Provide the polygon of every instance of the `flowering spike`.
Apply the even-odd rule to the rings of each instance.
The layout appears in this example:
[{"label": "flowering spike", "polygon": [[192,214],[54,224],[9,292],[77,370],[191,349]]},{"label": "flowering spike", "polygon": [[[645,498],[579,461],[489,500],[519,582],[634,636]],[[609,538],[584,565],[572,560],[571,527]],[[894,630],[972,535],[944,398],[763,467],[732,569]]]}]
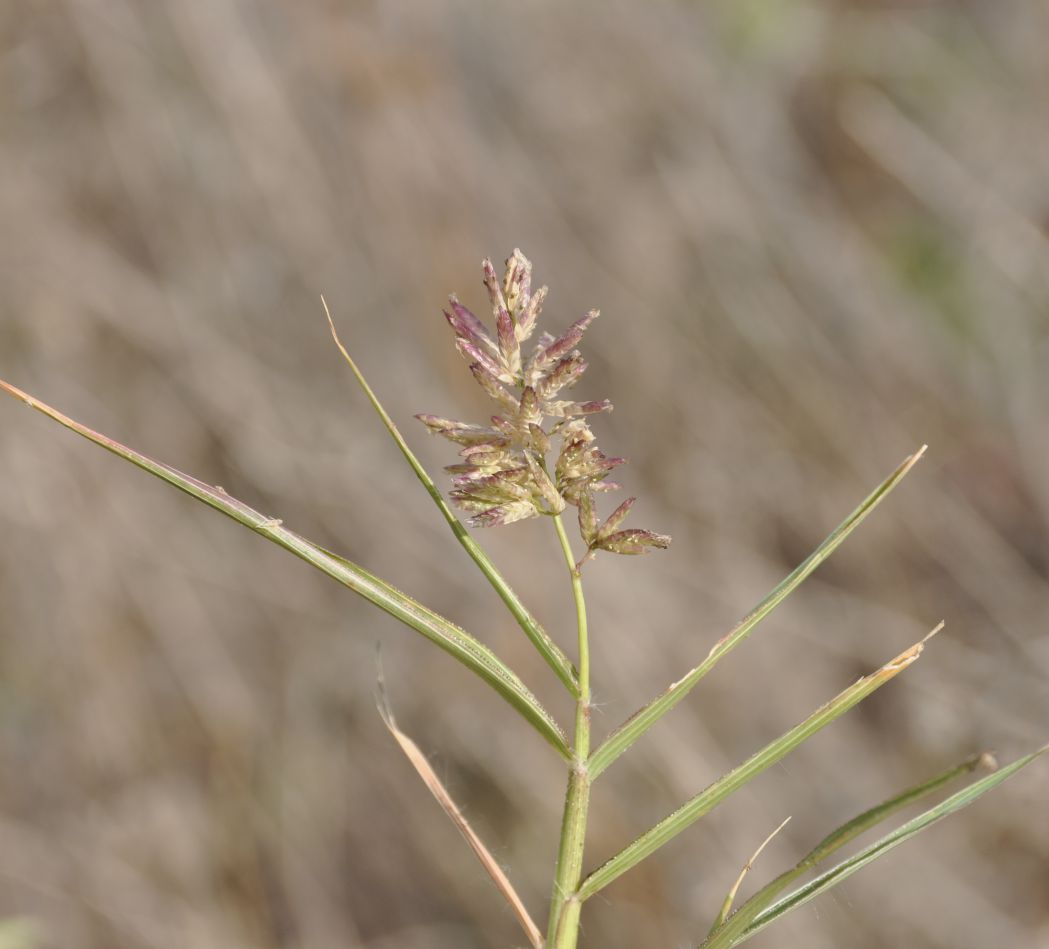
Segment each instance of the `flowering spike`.
[{"label": "flowering spike", "polygon": [[574,323],[561,337],[557,338],[535,354],[534,361],[534,366],[538,371],[542,371],[573,349],[581,339],[586,329],[599,315],[599,310],[590,310],[587,315]]},{"label": "flowering spike", "polygon": [[503,313],[508,314],[507,305],[490,259],[486,258],[482,263],[483,271],[483,281],[488,293],[492,308],[493,316],[498,320]]},{"label": "flowering spike", "polygon": [[600,542],[599,548],[610,552],[627,555],[638,555],[648,553],[655,549],[665,549],[669,547],[671,540],[670,536],[639,529],[633,529],[617,532]]},{"label": "flowering spike", "polygon": [[504,309],[497,315],[497,326],[500,354],[503,365],[514,379],[520,374],[521,368],[520,344],[517,338],[512,318]]},{"label": "flowering spike", "polygon": [[579,403],[575,403],[577,414],[593,414],[609,412],[613,411],[614,406],[607,398],[606,400],[590,401]]},{"label": "flowering spike", "polygon": [[473,478],[465,475],[455,479],[456,487],[451,494],[465,500],[491,503],[510,500],[527,501],[530,497],[530,491],[515,480],[517,471],[510,471]]},{"label": "flowering spike", "polygon": [[479,318],[459,302],[457,296],[453,295],[448,299],[453,313],[443,311],[446,318],[458,337],[466,339],[494,356],[498,354],[498,348]]},{"label": "flowering spike", "polygon": [[542,428],[537,424],[529,424],[528,428],[529,434],[533,448],[537,451],[540,457],[544,457],[549,452],[550,446],[550,438]]},{"label": "flowering spike", "polygon": [[488,395],[500,404],[505,409],[511,412],[515,412],[519,404],[518,400],[478,363],[471,363],[469,367],[475,379]]},{"label": "flowering spike", "polygon": [[606,540],[611,536],[622,523],[637,499],[634,496],[623,501],[610,516],[603,523],[596,536],[599,541]]},{"label": "flowering spike", "polygon": [[494,507],[475,515],[468,520],[469,525],[475,527],[501,526],[536,516],[540,513],[531,505],[526,502],[515,502]]},{"label": "flowering spike", "polygon": [[514,385],[514,376],[497,363],[495,359],[484,352],[470,340],[460,337],[456,342],[457,347],[465,358],[478,364],[481,369],[490,376],[493,381]]},{"label": "flowering spike", "polygon": [[578,516],[581,537],[589,548],[592,547],[597,537],[598,519],[591,492],[585,490],[579,497]]},{"label": "flowering spike", "polygon": [[436,434],[462,445],[475,445],[479,443],[488,444],[493,437],[498,437],[498,433],[489,428],[450,420],[427,414],[421,414],[414,416],[426,426],[431,434]]},{"label": "flowering spike", "polygon": [[538,494],[547,509],[542,513],[555,514],[561,513],[566,508],[566,503],[547,473],[533,457],[530,452],[526,452],[525,456],[528,462],[530,474]]},{"label": "flowering spike", "polygon": [[532,264],[521,252],[519,248],[515,248],[513,254],[506,262],[506,268],[503,286],[503,290],[506,306],[516,323],[520,322],[521,315],[527,308],[530,301],[531,279]]},{"label": "flowering spike", "polygon": [[548,292],[547,286],[541,286],[532,296],[518,318],[517,333],[519,340],[523,341],[528,339],[534,330],[538,317],[541,312],[544,300]]},{"label": "flowering spike", "polygon": [[545,409],[549,415],[556,417],[569,418],[580,415],[596,414],[613,411],[613,404],[607,400],[580,403],[576,402],[559,401],[546,403]]},{"label": "flowering spike", "polygon": [[[445,468],[453,476],[452,501],[471,515],[467,523],[476,527],[501,525],[543,514],[560,514],[569,503],[578,507],[579,528],[587,549],[580,566],[601,550],[634,555],[668,545],[669,537],[644,530],[618,530],[635,500],[627,499],[600,526],[593,495],[619,489],[607,476],[626,459],[606,455],[597,447],[586,417],[613,409],[609,400],[573,401],[555,400],[558,393],[578,383],[588,364],[575,348],[599,312],[593,309],[557,337],[542,331],[530,356],[522,360],[521,344],[533,335],[548,292],[544,286],[532,293],[532,265],[519,249],[513,250],[500,282],[489,258],[483,261],[483,280],[491,304],[495,327],[494,335],[479,318],[452,295],[445,316],[456,334],[456,344],[480,387],[500,406],[489,427],[471,425],[429,415],[416,416],[432,431],[460,445],[460,462]],[[556,440],[557,454],[552,466],[547,458]]]},{"label": "flowering spike", "polygon": [[540,374],[533,364],[533,374],[539,374],[540,378],[537,383],[537,387],[542,393],[544,398],[550,398],[565,388],[573,386],[587,369],[588,363],[576,352],[563,358],[547,371]]},{"label": "flowering spike", "polygon": [[527,385],[523,390],[519,407],[519,421],[526,425],[540,424],[543,416],[543,409],[535,389]]},{"label": "flowering spike", "polygon": [[491,418],[492,426],[497,430],[507,437],[508,440],[513,438],[516,433],[516,427],[514,423],[502,416],[494,415]]}]

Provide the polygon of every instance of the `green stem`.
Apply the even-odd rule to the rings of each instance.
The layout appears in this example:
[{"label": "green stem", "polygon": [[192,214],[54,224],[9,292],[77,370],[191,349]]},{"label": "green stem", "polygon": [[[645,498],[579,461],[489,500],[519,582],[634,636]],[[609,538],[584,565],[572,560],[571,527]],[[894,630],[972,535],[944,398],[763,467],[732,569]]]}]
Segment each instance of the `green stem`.
[{"label": "green stem", "polygon": [[447,522],[457,540],[479,568],[543,658],[574,697],[579,695],[576,673],[568,659],[535,618],[503,577],[485,552],[471,536],[445,501],[433,480],[412,451],[339,338],[327,304],[321,297],[335,343],[375,411],[414,472]]},{"label": "green stem", "polygon": [[577,945],[581,904],[577,893],[582,877],[583,856],[591,783],[587,762],[590,751],[590,715],[589,649],[586,608],[580,575],[560,515],[555,515],[554,522],[570,575],[576,610],[578,635],[578,694],[574,737],[562,824],[555,881],[552,895],[547,942],[549,949],[574,949]]}]

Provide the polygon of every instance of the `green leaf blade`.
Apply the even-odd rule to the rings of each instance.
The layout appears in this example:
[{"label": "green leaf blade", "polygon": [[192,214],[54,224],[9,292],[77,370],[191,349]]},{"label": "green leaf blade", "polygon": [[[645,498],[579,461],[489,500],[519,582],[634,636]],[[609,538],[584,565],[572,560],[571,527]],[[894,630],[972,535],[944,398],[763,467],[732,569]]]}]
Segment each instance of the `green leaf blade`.
[{"label": "green leaf blade", "polygon": [[856,816],[825,837],[793,867],[778,876],[741,905],[726,923],[727,914],[723,914],[702,945],[702,949],[724,949],[735,944],[743,933],[759,914],[765,911],[788,886],[845,845],[902,809],[931,794],[958,778],[971,772],[982,765],[993,764],[993,758],[987,753],[973,756],[930,779],[913,786]]},{"label": "green leaf blade", "polygon": [[713,646],[705,660],[667,688],[663,693],[613,731],[591,756],[588,765],[592,780],[599,775],[647,731],[674,708],[716,664],[745,639],[754,628],[801,584],[848,536],[900,482],[924,454],[926,445],[903,461],[809,556],[723,638]]},{"label": "green leaf blade", "polygon": [[843,861],[814,880],[783,898],[759,914],[736,941],[725,945],[737,945],[754,935],[783,915],[801,906],[844,880],[860,869],[902,843],[946,817],[970,805],[983,795],[1013,776],[1049,750],[1047,745],[1001,768],[997,771],[969,785],[851,857]]},{"label": "green leaf blade", "polygon": [[723,776],[654,826],[588,876],[582,883],[578,895],[581,900],[587,899],[659,849],[752,779],[779,761],[795,748],[850,709],[912,664],[918,659],[928,638],[943,628],[941,623],[923,640],[915,644],[874,672],[858,680],[793,728],[761,749],[743,763]]},{"label": "green leaf blade", "polygon": [[412,451],[359,368],[340,340],[326,301],[321,297],[335,343],[370,403],[411,468],[445,519],[457,540],[478,567],[542,657],[574,697],[579,698],[579,685],[577,673],[571,662],[527,608],[486,553],[477,543],[449,506],[430,475]]},{"label": "green leaf blade", "polygon": [[0,389],[86,439],[157,477],[291,552],[349,588],[430,640],[485,681],[527,720],[566,760],[571,757],[566,736],[561,728],[514,672],[489,649],[457,625],[356,564],[330,553],[284,527],[279,519],[266,516],[231,496],[223,488],[210,485],[142,454],[79,423],[1,379]]}]

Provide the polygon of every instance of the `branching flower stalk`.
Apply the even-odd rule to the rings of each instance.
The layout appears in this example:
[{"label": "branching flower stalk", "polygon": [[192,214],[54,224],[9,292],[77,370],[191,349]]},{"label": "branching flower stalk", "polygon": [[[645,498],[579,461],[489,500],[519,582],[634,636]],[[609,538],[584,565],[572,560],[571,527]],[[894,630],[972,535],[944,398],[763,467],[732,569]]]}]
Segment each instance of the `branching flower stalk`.
[{"label": "branching flower stalk", "polygon": [[[427,415],[417,416],[430,430],[459,446],[460,461],[450,466],[452,503],[469,514],[470,527],[492,527],[543,516],[551,520],[569,575],[576,613],[577,663],[574,667],[561,647],[538,622],[441,495],[331,327],[335,341],[386,428],[461,545],[577,705],[572,737],[508,665],[477,637],[369,571],[287,529],[280,519],[257,511],[222,489],[183,473],[91,429],[1,379],[0,389],[84,438],[157,477],[308,562],[442,649],[499,695],[567,764],[568,776],[557,861],[545,938],[499,863],[472,828],[415,743],[396,724],[384,695],[380,710],[390,732],[449,818],[453,821],[512,910],[533,949],[576,949],[583,903],[658,850],[734,793],[917,661],[932,633],[856,681],[638,836],[605,863],[584,874],[584,845],[592,783],[678,704],[781,603],[871,514],[923,456],[924,447],[903,461],[800,564],[709,649],[702,660],[592,748],[590,652],[582,568],[600,552],[634,555],[668,547],[668,535],[621,526],[636,500],[630,497],[602,521],[597,512],[598,496],[619,487],[607,476],[625,462],[598,449],[589,419],[612,408],[609,401],[573,401],[565,397],[588,367],[576,347],[599,313],[592,310],[558,336],[543,332],[532,345],[547,288],[532,289],[532,264],[516,249],[500,282],[489,260],[483,262],[483,281],[492,310],[494,331],[453,296],[445,314],[472,375],[499,409],[484,426]],[[1027,766],[1047,750],[1044,746],[971,783],[830,868],[822,866],[842,847],[920,799],[969,774],[987,756],[976,756],[891,798],[836,829],[802,859],[732,911],[742,873],[723,900],[701,949],[730,949],[951,813],[956,813]],[[574,506],[584,552],[576,558],[562,518]],[[815,869],[819,875],[803,884],[799,878]]]},{"label": "branching flower stalk", "polygon": [[[578,382],[588,366],[576,347],[599,313],[593,309],[557,337],[544,331],[528,356],[521,348],[533,335],[548,291],[545,286],[532,292],[532,264],[517,248],[509,259],[501,285],[490,259],[483,262],[483,280],[491,305],[495,334],[453,295],[444,314],[455,333],[457,349],[468,360],[470,373],[501,410],[483,427],[426,414],[416,416],[430,431],[459,445],[462,461],[445,469],[453,475],[452,502],[472,515],[468,523],[476,527],[499,526],[542,515],[551,516],[570,576],[577,620],[578,684],[574,734],[548,927],[548,944],[556,949],[573,949],[577,943],[581,902],[577,892],[581,882],[591,780],[589,768],[591,709],[587,616],[581,576],[583,565],[601,550],[621,554],[641,554],[670,546],[670,536],[641,529],[619,529],[636,500],[629,497],[600,524],[594,496],[620,487],[606,477],[626,459],[608,456],[598,448],[586,417],[613,410],[611,401],[570,401],[559,397]],[[571,504],[578,509],[577,522],[586,553],[577,562],[560,514]],[[557,445],[558,450],[551,477],[547,456]]]},{"label": "branching flower stalk", "polygon": [[[613,410],[610,400],[576,402],[558,398],[580,380],[588,365],[576,347],[600,312],[593,309],[557,337],[543,331],[529,356],[522,347],[534,334],[548,288],[531,291],[532,265],[519,250],[513,251],[501,285],[489,259],[483,262],[484,283],[490,300],[496,328],[495,334],[453,295],[444,314],[456,334],[456,344],[476,381],[501,410],[484,427],[427,414],[415,416],[432,432],[460,445],[461,462],[445,468],[453,477],[452,502],[471,515],[468,522],[473,527],[499,526],[542,515],[557,517],[570,505],[577,507],[580,533],[587,550],[579,566],[600,550],[623,554],[639,554],[669,546],[670,537],[641,529],[619,530],[636,498],[628,498],[599,526],[594,495],[619,489],[620,484],[606,479],[610,472],[626,462],[624,458],[608,456],[598,448],[586,417]],[[555,446],[558,450],[552,476],[546,458]]]}]

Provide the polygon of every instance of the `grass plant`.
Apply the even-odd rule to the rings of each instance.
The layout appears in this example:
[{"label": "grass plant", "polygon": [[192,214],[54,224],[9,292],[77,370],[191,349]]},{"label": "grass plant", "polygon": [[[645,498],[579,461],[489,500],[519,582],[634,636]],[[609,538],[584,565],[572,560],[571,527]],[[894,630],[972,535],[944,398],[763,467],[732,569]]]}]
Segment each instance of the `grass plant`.
[{"label": "grass plant", "polygon": [[[397,725],[380,685],[380,712],[388,729],[438,802],[458,828],[509,905],[531,947],[573,949],[579,944],[581,909],[589,899],[653,854],[765,770],[915,663],[942,623],[917,643],[852,684],[644,832],[600,866],[586,870],[585,847],[591,784],[676,706],[861,524],[914,467],[925,451],[924,446],[901,463],[850,513],[802,563],[720,639],[700,662],[599,742],[592,735],[589,633],[583,579],[588,563],[602,554],[641,555],[668,548],[671,537],[651,530],[622,527],[637,499],[628,498],[603,519],[597,514],[602,495],[620,487],[608,477],[625,461],[599,450],[590,421],[613,408],[608,400],[579,402],[564,398],[588,368],[577,346],[599,313],[592,310],[559,335],[540,333],[532,346],[547,288],[532,289],[532,263],[515,249],[500,280],[489,260],[483,262],[483,277],[495,330],[453,296],[445,315],[472,375],[499,408],[488,424],[476,425],[427,414],[417,416],[427,429],[457,445],[460,459],[448,467],[453,482],[447,503],[341,342],[325,303],[333,339],[380,419],[453,533],[576,706],[571,730],[560,724],[507,664],[478,638],[369,571],[289,530],[279,519],[257,511],[225,492],[94,431],[1,379],[0,389],[73,431],[228,516],[316,567],[431,641],[485,682],[527,722],[566,765],[566,787],[560,838],[545,926],[540,926],[414,742]],[[1047,749],[1041,748],[999,769],[988,753],[977,755],[880,803],[833,831],[800,860],[733,910],[738,888],[771,834],[737,876],[705,938],[693,940],[706,949],[734,947],[931,825],[966,806],[1025,767]],[[562,553],[576,615],[574,652],[543,628],[468,530],[504,526],[529,518],[549,518]],[[992,770],[850,856],[823,868],[843,847],[909,806],[969,777],[981,765]],[[574,542],[564,520],[572,508],[579,531]],[[464,525],[452,505],[469,515]]]}]

